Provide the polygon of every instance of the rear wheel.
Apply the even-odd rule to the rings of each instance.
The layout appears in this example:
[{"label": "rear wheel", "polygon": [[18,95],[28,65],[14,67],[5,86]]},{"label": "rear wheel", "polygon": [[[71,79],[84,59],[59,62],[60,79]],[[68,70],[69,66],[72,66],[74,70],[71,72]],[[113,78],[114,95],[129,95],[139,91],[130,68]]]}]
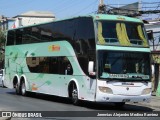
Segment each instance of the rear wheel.
[{"label": "rear wheel", "polygon": [[18,83],[16,83],[15,88],[16,94],[19,95],[20,95],[20,91]]},{"label": "rear wheel", "polygon": [[26,86],[24,81],[22,81],[21,85],[20,89],[21,87],[21,93],[24,97],[25,96],[27,95]]}]

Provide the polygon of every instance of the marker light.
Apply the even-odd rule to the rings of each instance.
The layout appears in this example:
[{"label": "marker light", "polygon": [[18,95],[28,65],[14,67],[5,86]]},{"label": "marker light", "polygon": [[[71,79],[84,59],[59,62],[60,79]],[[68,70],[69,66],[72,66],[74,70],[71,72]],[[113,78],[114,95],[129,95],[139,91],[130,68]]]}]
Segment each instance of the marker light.
[{"label": "marker light", "polygon": [[102,92],[110,94],[113,94],[112,89],[108,87],[99,86],[99,90]]},{"label": "marker light", "polygon": [[150,94],[151,92],[151,88],[147,88],[142,91],[142,95]]}]

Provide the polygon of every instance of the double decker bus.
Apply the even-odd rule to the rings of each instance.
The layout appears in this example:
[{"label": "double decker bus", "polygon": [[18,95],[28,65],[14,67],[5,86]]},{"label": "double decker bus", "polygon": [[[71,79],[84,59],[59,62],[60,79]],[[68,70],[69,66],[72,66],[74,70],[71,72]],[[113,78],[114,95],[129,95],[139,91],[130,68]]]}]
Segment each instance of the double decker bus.
[{"label": "double decker bus", "polygon": [[139,19],[122,16],[95,14],[97,15],[82,16],[40,24],[12,29],[7,32],[7,41],[5,49],[5,85],[10,88],[15,88],[17,94],[26,95],[30,92],[40,93],[58,96],[71,98],[74,104],[78,104],[80,100],[83,100],[97,102],[112,102],[120,106],[124,105],[127,102],[149,102],[151,98],[151,86],[150,53],[150,49],[148,44],[146,32],[145,31],[143,22]]}]

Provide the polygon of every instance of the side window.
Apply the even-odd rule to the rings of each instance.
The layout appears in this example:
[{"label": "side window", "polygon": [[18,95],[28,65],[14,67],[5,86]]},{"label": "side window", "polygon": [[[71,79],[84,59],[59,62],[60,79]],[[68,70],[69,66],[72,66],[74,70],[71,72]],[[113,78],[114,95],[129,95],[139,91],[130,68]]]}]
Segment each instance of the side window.
[{"label": "side window", "polygon": [[61,57],[59,58],[60,64],[59,62],[60,66],[60,70],[59,74],[66,75],[72,75],[73,73],[73,69],[71,64],[67,57]]},{"label": "side window", "polygon": [[39,68],[41,68],[40,64],[40,60],[39,57],[27,57],[26,62],[30,71],[31,72],[35,73],[39,73],[41,69]]},{"label": "side window", "polygon": [[31,39],[32,41],[31,37],[32,39],[31,34],[31,27],[27,28],[24,28],[22,39],[22,44],[25,44],[32,43],[32,42]]},{"label": "side window", "polygon": [[41,37],[40,30],[41,32],[40,28],[35,26],[36,27],[31,27],[30,39],[31,39],[30,43],[36,43],[41,42]]},{"label": "side window", "polygon": [[8,30],[7,41],[7,45],[14,45],[15,37],[15,31],[13,30],[9,31]]},{"label": "side window", "polygon": [[74,21],[72,18],[71,20],[67,20],[59,22],[51,23],[53,24],[49,26],[52,26],[51,30],[52,29],[53,36],[53,40],[56,41],[65,40],[71,43],[72,45],[72,41],[74,36],[75,26],[74,25]]},{"label": "side window", "polygon": [[[75,21],[77,21],[76,24],[76,28],[75,41],[76,41],[75,43],[76,45],[77,48],[76,48],[74,49],[79,49],[75,51],[79,51],[81,55],[82,54],[87,54],[88,50],[92,50],[95,49],[95,40],[94,27],[92,18],[79,18]],[[79,46],[78,48],[77,45],[78,46],[79,44]]]},{"label": "side window", "polygon": [[75,38],[74,49],[75,49],[78,60],[79,63],[83,71],[87,76],[88,74],[88,62],[91,61],[96,61],[95,56],[95,37],[94,28],[93,19],[89,17],[89,18],[87,17],[83,17],[85,18],[77,18],[76,23],[76,27],[75,25],[76,29]]},{"label": "side window", "polygon": [[52,25],[54,24],[50,23],[49,24],[41,25],[40,28],[40,33],[39,33],[41,36],[41,42],[46,42],[54,40],[53,39]]},{"label": "side window", "polygon": [[22,44],[22,41],[23,29],[17,29],[16,32],[16,45]]},{"label": "side window", "polygon": [[49,62],[49,66],[50,70],[49,73],[54,74],[59,74],[59,64],[58,57],[51,57]]},{"label": "side window", "polygon": [[26,27],[22,29],[17,29],[15,33],[14,31],[9,31],[8,34],[8,41],[9,39],[8,45],[13,45],[14,43],[14,41],[11,41],[15,39],[17,45],[20,44],[40,43],[41,42],[58,41],[65,40],[73,44],[73,41],[72,41],[75,36],[75,19],[70,19],[72,20],[66,20],[58,22],[49,23],[35,26],[30,27]]},{"label": "side window", "polygon": [[70,75],[74,74],[73,73],[73,70],[71,64],[68,59],[67,57],[27,57],[26,61],[30,72],[35,73],[40,73],[55,74]]}]

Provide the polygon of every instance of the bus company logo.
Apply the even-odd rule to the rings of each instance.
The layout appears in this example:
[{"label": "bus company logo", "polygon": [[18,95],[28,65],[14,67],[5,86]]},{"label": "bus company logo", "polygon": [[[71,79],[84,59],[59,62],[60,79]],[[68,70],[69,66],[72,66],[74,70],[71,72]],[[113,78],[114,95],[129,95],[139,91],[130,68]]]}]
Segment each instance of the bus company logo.
[{"label": "bus company logo", "polygon": [[52,45],[48,46],[48,51],[52,52],[53,51],[60,51],[60,46],[58,45]]},{"label": "bus company logo", "polygon": [[127,87],[126,89],[128,92],[129,88],[129,87]]}]

